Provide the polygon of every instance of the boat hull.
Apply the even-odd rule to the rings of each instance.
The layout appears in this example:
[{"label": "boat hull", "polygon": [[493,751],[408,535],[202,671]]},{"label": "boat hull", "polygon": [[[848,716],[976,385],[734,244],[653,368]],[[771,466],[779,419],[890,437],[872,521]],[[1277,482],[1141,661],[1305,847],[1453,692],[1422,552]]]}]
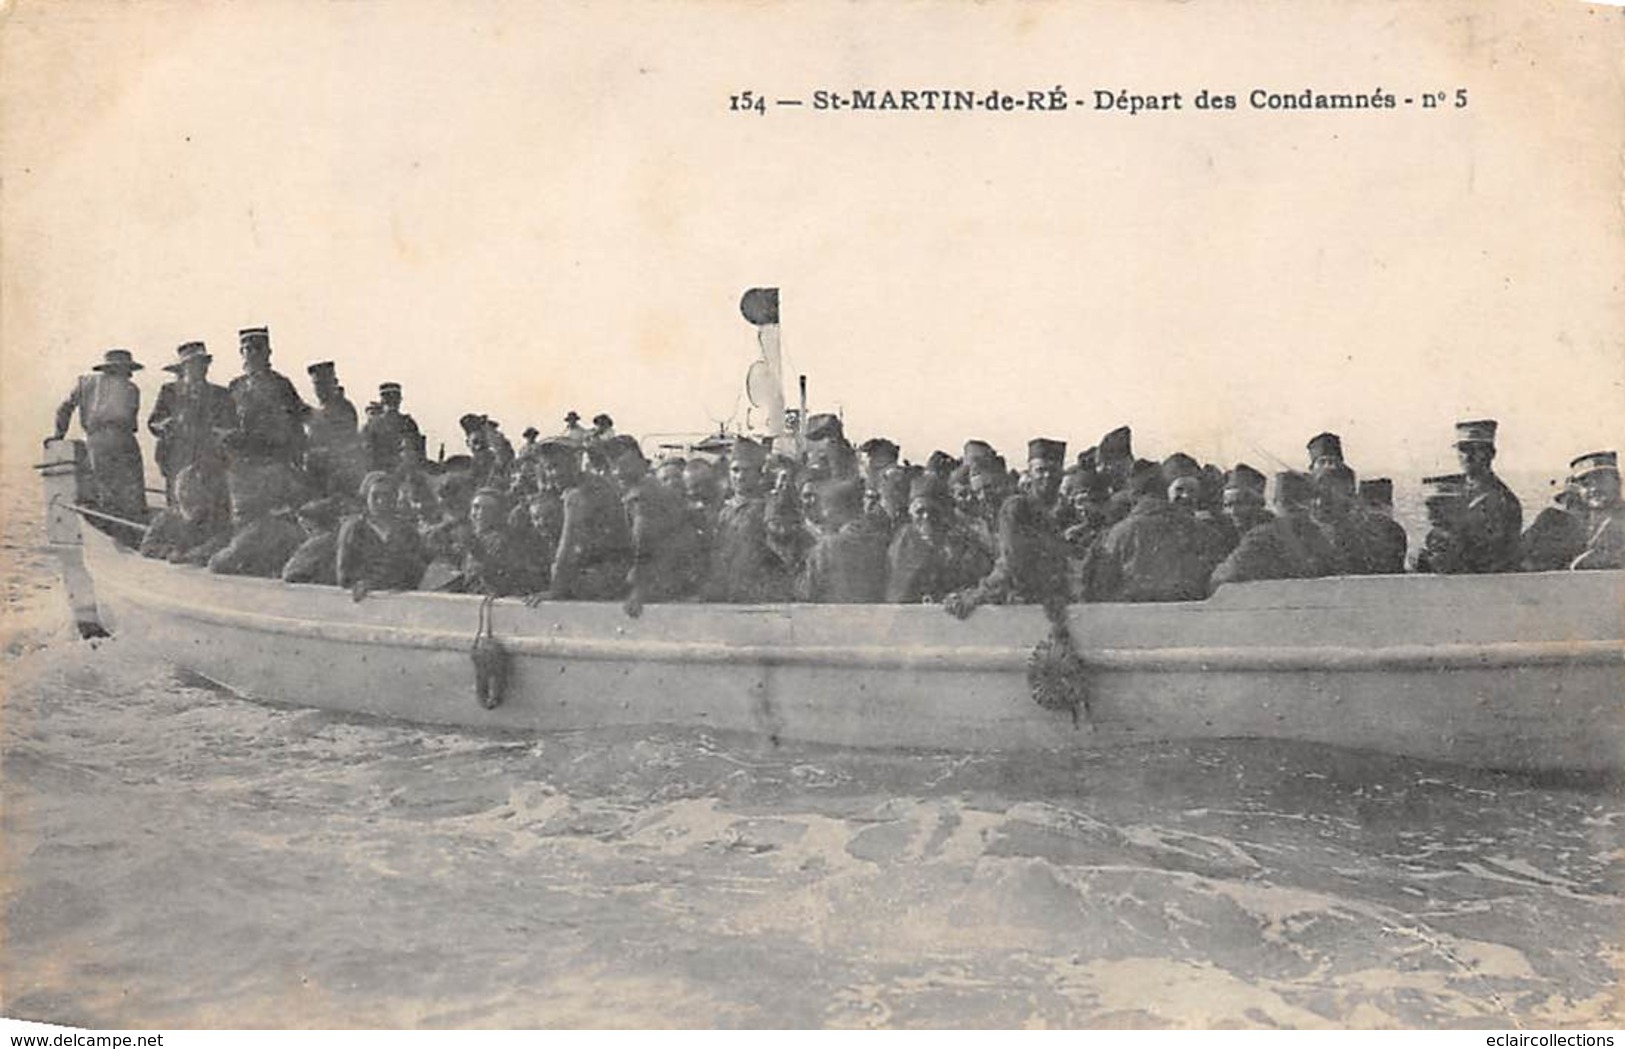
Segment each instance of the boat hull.
[{"label": "boat hull", "polygon": [[616,604],[495,602],[493,630],[510,657],[505,701],[489,711],[476,702],[471,646],[480,619],[478,597],[427,593],[376,594],[356,603],[342,590],[222,576],[142,559],[87,529],[84,551],[102,621],[120,634],[140,638],[175,662],[250,697],[436,724],[536,731],[628,726],[688,726],[850,746],[1027,751],[1191,738],[1292,739],[1490,768],[1612,773],[1625,767],[1625,576],[1618,572],[1455,577],[1391,576],[1229,585],[1202,603],[1073,606],[1070,625],[1088,669],[1089,708],[1079,722],[1033,703],[1025,680],[1028,657],[1049,628],[1036,607],[989,607],[960,623],[936,607],[656,605],[632,620]]}]

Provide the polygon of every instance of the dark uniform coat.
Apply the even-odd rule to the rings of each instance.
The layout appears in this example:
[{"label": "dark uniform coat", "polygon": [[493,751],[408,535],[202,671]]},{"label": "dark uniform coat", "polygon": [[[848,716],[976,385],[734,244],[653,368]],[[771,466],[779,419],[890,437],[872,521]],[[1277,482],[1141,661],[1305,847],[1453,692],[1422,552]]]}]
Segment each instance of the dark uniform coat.
[{"label": "dark uniform coat", "polygon": [[179,564],[203,565],[231,540],[230,521],[222,514],[209,515],[189,520],[177,509],[170,508],[158,513],[149,526],[140,544],[139,551],[142,556],[166,560]]},{"label": "dark uniform coat", "polygon": [[1489,474],[1483,479],[1466,481],[1466,508],[1458,530],[1462,559],[1460,571],[1471,573],[1515,572],[1521,559],[1520,543],[1522,530],[1521,506],[1518,499],[1496,475]]},{"label": "dark uniform coat", "polygon": [[885,599],[888,603],[913,604],[925,601],[940,603],[951,593],[973,585],[988,574],[993,564],[993,558],[960,527],[945,528],[936,542],[927,541],[911,524],[900,529],[891,543],[887,557]]},{"label": "dark uniform coat", "polygon": [[766,530],[766,502],[763,496],[735,496],[723,504],[717,518],[712,546],[711,566],[706,591],[708,600],[738,603],[768,603],[789,601],[793,595],[794,575],[770,547]]},{"label": "dark uniform coat", "polygon": [[284,582],[337,585],[336,557],[338,534],[335,529],[319,533],[306,539],[289,557],[282,569],[281,577]]},{"label": "dark uniform coat", "polygon": [[323,493],[351,498],[355,496],[367,468],[367,455],[357,427],[358,417],[353,404],[341,394],[336,395],[312,408],[305,422],[307,436],[306,467],[314,486]]},{"label": "dark uniform coat", "polygon": [[418,426],[410,415],[396,411],[385,410],[367,420],[361,431],[370,470],[393,471],[400,462],[402,439],[409,435],[416,440],[420,435]]},{"label": "dark uniform coat", "polygon": [[1525,571],[1549,571],[1566,570],[1585,551],[1589,537],[1585,514],[1551,506],[1542,510],[1521,538],[1520,568]]},{"label": "dark uniform coat", "polygon": [[523,534],[504,525],[486,532],[470,531],[463,549],[462,578],[464,592],[508,596],[527,594],[541,589],[543,569],[538,563],[535,546],[527,542]]},{"label": "dark uniform coat", "polygon": [[1625,503],[1617,503],[1612,507],[1602,510],[1592,510],[1587,517],[1587,538],[1585,550],[1574,561],[1570,567],[1578,569],[1617,569],[1625,567]]},{"label": "dark uniform coat", "polygon": [[562,516],[560,536],[549,574],[551,595],[556,599],[607,600],[623,596],[627,588],[626,579],[632,563],[632,538],[618,494],[611,483],[595,474],[583,473],[576,485],[562,493]]},{"label": "dark uniform coat", "polygon": [[1332,574],[1337,556],[1319,528],[1307,514],[1284,514],[1267,523],[1256,526],[1245,534],[1236,548],[1213,572],[1209,587],[1216,588],[1223,583],[1286,578],[1312,578]]},{"label": "dark uniform coat", "polygon": [[364,583],[368,590],[408,590],[418,587],[429,559],[418,532],[406,521],[395,521],[387,537],[380,535],[365,514],[347,517],[339,527],[336,556],[336,572],[338,585],[348,588]]},{"label": "dark uniform coat", "polygon": [[996,557],[993,568],[975,588],[972,596],[979,603],[1031,603],[1063,606],[1070,597],[1068,581],[1068,547],[1060,527],[1048,507],[1026,493],[1009,496],[1000,508],[996,533]]},{"label": "dark uniform coat", "polygon": [[1403,526],[1385,514],[1369,511],[1365,511],[1358,514],[1364,534],[1364,548],[1367,559],[1366,565],[1369,574],[1400,574],[1405,571],[1408,543],[1408,536]]},{"label": "dark uniform coat", "polygon": [[173,381],[162,385],[147,423],[148,431],[156,438],[155,460],[164,479],[169,499],[173,503],[175,477],[188,466],[218,460],[223,467],[222,436],[235,428],[237,418],[234,400],[226,388],[207,381],[195,384]]},{"label": "dark uniform coat", "polygon": [[706,563],[701,534],[683,497],[651,476],[646,476],[621,497],[631,532],[633,560],[630,578],[633,588],[642,600],[655,602],[678,600],[696,594],[704,578]]},{"label": "dark uniform coat", "polygon": [[871,519],[861,518],[819,537],[808,552],[797,587],[797,599],[817,603],[877,603],[885,597],[889,530],[885,524],[878,526]]},{"label": "dark uniform coat", "polygon": [[305,532],[294,522],[280,515],[265,515],[238,529],[227,545],[208,560],[209,571],[219,574],[278,578],[291,554],[305,541]]},{"label": "dark uniform coat", "polygon": [[290,381],[275,370],[268,368],[264,371],[246,372],[233,379],[228,388],[236,409],[237,423],[235,432],[227,437],[227,444],[236,459],[253,462],[273,462],[296,466],[301,464],[305,443],[304,418],[309,410]]},{"label": "dark uniform coat", "polygon": [[1211,553],[1204,531],[1192,515],[1155,496],[1141,496],[1127,518],[1110,527],[1091,552],[1085,572],[1084,596],[1089,601],[1125,602],[1200,600],[1206,596]]}]

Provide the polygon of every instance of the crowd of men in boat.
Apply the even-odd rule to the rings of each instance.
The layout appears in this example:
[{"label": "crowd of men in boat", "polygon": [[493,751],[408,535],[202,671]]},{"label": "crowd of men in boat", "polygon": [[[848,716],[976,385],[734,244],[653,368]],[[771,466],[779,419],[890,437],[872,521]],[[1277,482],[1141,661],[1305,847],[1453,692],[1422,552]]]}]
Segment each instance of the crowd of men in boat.
[{"label": "crowd of men in boat", "polygon": [[1519,500],[1493,472],[1497,423],[1478,419],[1457,424],[1458,473],[1424,479],[1427,537],[1408,559],[1406,530],[1394,520],[1391,480],[1358,479],[1334,433],[1309,440],[1307,468],[1266,475],[1244,463],[1225,471],[1178,451],[1158,461],[1136,457],[1129,427],[1115,429],[1069,462],[1064,441],[1034,438],[1018,470],[985,441],[967,440],[958,456],[938,450],[915,466],[885,437],[852,443],[836,415],[810,415],[791,448],[734,436],[650,461],[636,438],[617,433],[605,414],[586,427],[572,411],[562,432],[545,436],[530,427],[517,451],[493,419],[473,413],[461,417],[468,452],[432,462],[397,383],[385,382],[360,419],[329,361],[308,366],[314,405],[273,367],[267,328],[239,332],[242,372],[225,388],[208,380],[211,356],[200,341],[181,345],[146,423],[164,483],[165,509],[150,514],[137,433],[140,399],[132,353],[116,348],[79,381],[56,415],[55,438],[66,436],[76,411],[88,450],[88,483],[82,498],[104,521],[140,531],[140,553],[217,572],[346,587],[359,599],[370,591],[425,588],[546,600],[619,600],[635,616],[646,602],[933,602],[962,617],[981,604],[1200,600],[1225,582],[1401,572],[1475,573],[1620,567],[1625,559],[1625,512],[1616,451],[1592,452],[1572,460],[1566,486],[1525,530]]}]

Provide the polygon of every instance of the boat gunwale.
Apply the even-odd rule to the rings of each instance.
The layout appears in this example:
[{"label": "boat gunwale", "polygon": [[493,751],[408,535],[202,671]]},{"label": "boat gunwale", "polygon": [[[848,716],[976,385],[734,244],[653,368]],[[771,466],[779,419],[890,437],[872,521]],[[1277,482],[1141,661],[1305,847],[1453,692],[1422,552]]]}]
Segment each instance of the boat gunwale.
[{"label": "boat gunwale", "polygon": [[[1565,640],[1391,645],[1372,647],[1325,645],[1166,646],[1137,648],[1079,648],[1079,654],[1091,671],[1188,673],[1203,672],[1260,673],[1363,672],[1625,665],[1625,640]],[[1032,650],[1028,645],[907,645],[886,639],[874,644],[773,644],[545,636],[511,629],[500,636],[504,646],[517,655],[538,659],[714,665],[801,666],[858,669],[1004,673],[1025,670]],[[133,603],[170,617],[233,629],[354,645],[467,652],[474,634],[443,630],[274,615],[216,604],[201,605],[140,586],[115,571],[100,582]],[[559,602],[530,607],[515,599],[502,599],[497,604],[514,614],[537,617],[569,607],[619,607],[611,602]],[[707,612],[759,614],[825,605],[706,605]],[[404,590],[380,596],[418,601],[427,598],[464,603],[481,600],[475,596]],[[334,593],[334,588],[243,578],[242,583],[277,583],[280,587]],[[1159,605],[1172,611],[1173,606],[1204,607],[1202,601]],[[1271,605],[1290,612],[1298,606]]]}]

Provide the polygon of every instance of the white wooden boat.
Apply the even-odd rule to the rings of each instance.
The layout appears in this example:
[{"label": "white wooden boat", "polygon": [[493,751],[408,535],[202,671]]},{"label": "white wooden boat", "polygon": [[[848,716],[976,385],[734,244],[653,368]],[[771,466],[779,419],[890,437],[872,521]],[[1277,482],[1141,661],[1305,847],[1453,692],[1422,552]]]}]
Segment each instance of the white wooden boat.
[{"label": "white wooden boat", "polygon": [[1187,738],[1281,738],[1492,768],[1613,774],[1625,766],[1625,572],[1353,577],[1229,585],[1202,603],[1073,606],[1069,624],[1086,666],[1090,703],[1084,719],[1041,708],[1028,695],[1027,661],[1049,626],[1037,607],[988,607],[961,623],[934,606],[652,605],[634,620],[613,603],[494,604],[491,626],[510,659],[504,702],[489,710],[476,701],[470,647],[481,617],[479,597],[420,592],[375,594],[358,603],[342,590],[222,576],[142,558],[92,528],[82,529],[58,502],[51,536],[66,565],[79,616],[150,645],[176,663],[249,697],[440,724],[540,731],[619,726],[686,726],[863,747],[1029,751]]}]

